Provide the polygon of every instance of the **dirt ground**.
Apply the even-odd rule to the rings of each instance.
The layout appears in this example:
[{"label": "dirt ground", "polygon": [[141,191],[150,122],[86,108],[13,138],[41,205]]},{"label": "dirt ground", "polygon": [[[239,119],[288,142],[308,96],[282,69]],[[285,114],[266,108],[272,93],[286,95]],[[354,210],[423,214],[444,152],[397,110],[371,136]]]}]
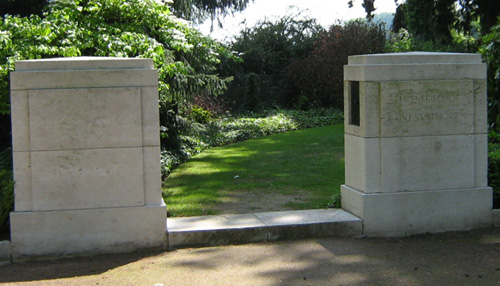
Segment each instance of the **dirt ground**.
[{"label": "dirt ground", "polygon": [[500,285],[500,228],[490,228],[474,231],[422,235],[402,238],[376,239],[327,238],[232,246],[190,249],[171,251],[99,256],[46,262],[34,262],[0,266],[0,284],[7,285],[209,285],[426,285]]},{"label": "dirt ground", "polygon": [[213,209],[219,214],[236,214],[234,213],[242,214],[258,212],[267,212],[282,211],[295,210],[295,208],[286,204],[291,202],[296,203],[305,203],[314,195],[310,192],[304,191],[296,191],[293,196],[286,194],[262,192],[236,192],[238,191],[231,192],[229,191],[224,193],[222,203],[217,204]]}]

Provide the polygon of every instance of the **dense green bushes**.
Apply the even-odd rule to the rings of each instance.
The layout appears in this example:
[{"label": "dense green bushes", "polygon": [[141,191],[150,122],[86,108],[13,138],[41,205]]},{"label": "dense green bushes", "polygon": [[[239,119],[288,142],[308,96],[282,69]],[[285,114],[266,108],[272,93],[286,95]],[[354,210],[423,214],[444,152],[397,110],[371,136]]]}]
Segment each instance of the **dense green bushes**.
[{"label": "dense green bushes", "polygon": [[242,62],[221,66],[221,74],[227,73],[235,76],[235,80],[229,85],[229,89],[221,96],[225,103],[234,110],[256,110],[275,107],[300,109],[317,108],[343,108],[343,67],[347,62],[347,57],[355,54],[380,53],[384,51],[385,45],[385,32],[383,24],[377,24],[361,20],[353,21],[343,24],[334,25],[327,31],[317,25],[314,20],[287,15],[275,21],[265,21],[258,23],[255,27],[244,29],[229,47],[241,54]]},{"label": "dense green bushes", "polygon": [[2,240],[3,233],[7,233],[9,228],[9,213],[13,210],[14,198],[13,190],[12,165],[12,161],[11,148],[0,151],[0,240]]},{"label": "dense green bushes", "polygon": [[483,59],[487,63],[488,79],[488,117],[490,125],[497,133],[500,132],[500,16],[497,25],[492,28],[490,33],[481,38],[483,43],[480,49]]},{"label": "dense green bushes", "polygon": [[3,19],[0,25],[0,59],[1,71],[2,105],[6,102],[6,94],[8,95],[6,76],[13,66],[15,60],[54,57],[85,56],[147,57],[153,59],[159,74],[161,98],[165,100],[188,97],[197,93],[216,94],[222,92],[227,81],[218,77],[214,72],[221,54],[230,57],[231,53],[215,42],[203,36],[197,30],[190,28],[184,23],[170,14],[167,6],[161,5],[153,0],[134,0],[130,1],[120,0],[88,0],[84,1],[53,1],[43,17],[34,16],[22,18],[9,16]]},{"label": "dense green bushes", "polygon": [[[195,95],[216,95],[222,92],[231,78],[221,78],[216,73],[216,68],[222,58],[229,62],[233,57],[229,50],[198,32],[170,14],[168,7],[153,0],[77,0],[73,1],[51,1],[44,16],[17,17],[7,16],[0,23],[0,114],[4,115],[9,113],[9,88],[8,75],[13,69],[16,60],[56,57],[87,56],[139,57],[152,58],[159,73],[159,88],[161,103],[165,115],[177,103],[182,105]],[[9,124],[0,124],[2,134],[9,134],[10,128]]]},{"label": "dense green bushes", "polygon": [[494,208],[500,209],[500,135],[494,131],[490,131],[489,138],[488,151],[489,149],[488,156],[488,185],[493,188],[494,192]]},{"label": "dense green bushes", "polygon": [[12,210],[13,212],[14,198],[13,188],[14,184],[12,178],[12,171],[3,169],[0,172],[0,242],[4,234],[9,232],[9,215]]},{"label": "dense green bushes", "polygon": [[488,183],[494,190],[494,208],[500,208],[500,136],[498,135],[500,131],[500,16],[497,25],[492,28],[490,33],[483,37],[483,43],[480,50],[484,60],[487,64],[488,70],[488,120],[490,124],[489,145],[489,152],[488,157],[489,161],[488,172]]},{"label": "dense green bushes", "polygon": [[342,25],[332,25],[328,31],[320,33],[314,45],[312,52],[304,58],[294,61],[287,69],[290,90],[287,100],[295,106],[300,108],[319,107],[330,107],[343,109],[343,66],[347,64],[348,56],[362,54],[374,54],[384,52],[385,47],[386,35],[383,24],[378,24],[367,22],[364,20],[355,20]]},{"label": "dense green bushes", "polygon": [[242,61],[233,63],[222,63],[220,70],[221,74],[234,76],[234,81],[229,85],[229,89],[221,96],[226,105],[234,111],[260,110],[278,106],[287,106],[288,80],[285,68],[295,60],[306,56],[311,50],[318,34],[323,28],[313,20],[298,13],[284,16],[278,19],[272,20],[265,19],[259,22],[253,27],[243,29],[229,46],[242,57]]}]

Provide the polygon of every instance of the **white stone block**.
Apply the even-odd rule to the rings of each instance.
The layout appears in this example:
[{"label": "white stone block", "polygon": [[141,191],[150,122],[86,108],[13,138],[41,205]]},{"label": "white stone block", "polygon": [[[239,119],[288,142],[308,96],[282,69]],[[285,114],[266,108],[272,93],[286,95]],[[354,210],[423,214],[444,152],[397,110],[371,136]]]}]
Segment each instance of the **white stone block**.
[{"label": "white stone block", "polygon": [[430,232],[440,232],[464,230],[492,226],[492,189],[488,187],[467,189],[439,190],[420,192],[407,192],[366,194],[344,185],[341,187],[342,197],[342,207],[357,216],[362,217],[364,234],[368,236],[402,236],[419,233]]},{"label": "white stone block", "polygon": [[103,69],[107,70],[112,69],[152,69],[154,68],[152,59],[138,58],[127,58],[105,57],[67,57],[63,58],[53,58],[47,59],[27,60],[17,61],[15,64],[15,71],[33,71],[62,70],[90,70]]},{"label": "white stone block", "polygon": [[267,241],[267,226],[253,214],[239,214],[237,215],[205,216],[201,217],[192,217],[168,219],[168,248],[175,248],[185,246],[199,246],[232,244]]},{"label": "white stone block", "polygon": [[359,81],[391,81],[396,80],[405,81],[414,79],[419,80],[436,80],[449,79],[453,80],[472,79],[483,79],[486,75],[486,64],[467,64],[467,66],[460,64],[410,64],[408,65],[394,66],[396,65],[364,66],[361,68],[354,66],[344,66],[344,74],[352,80]]},{"label": "white stone block", "polygon": [[487,186],[488,182],[488,134],[474,134],[475,168],[475,187],[483,187]]},{"label": "white stone block", "polygon": [[496,227],[500,227],[500,209],[494,209],[493,212],[493,225]]},{"label": "white stone block", "polygon": [[[132,69],[128,70],[71,70],[53,71],[49,70],[44,72],[32,71],[11,72],[11,90],[42,89],[57,89],[80,88],[94,88],[115,87],[124,86],[128,87],[157,86],[158,75],[156,70],[137,70]],[[59,80],[54,80],[55,77]]]},{"label": "white stone block", "polygon": [[14,188],[14,209],[17,211],[29,211],[33,210],[32,189],[31,161],[31,156],[30,152],[19,152],[13,151],[13,178],[15,183]]},{"label": "white stone block", "polygon": [[161,172],[157,172],[161,167],[160,163],[161,159],[160,152],[160,147],[156,146],[157,147],[143,147],[143,154],[144,172],[143,170],[144,177],[144,203],[147,205],[154,205],[165,204],[161,195],[162,188],[161,187]]},{"label": "white stone block", "polygon": [[29,107],[29,102],[28,91],[24,90],[25,91],[11,91],[11,114],[13,150],[14,152],[19,151],[27,151],[31,148],[30,144]]},{"label": "white stone block", "polygon": [[83,209],[90,208],[134,206],[144,205],[144,199],[143,152],[142,148],[112,148],[110,149],[97,149],[32,152],[31,161],[33,196],[33,210],[37,211],[50,210]]},{"label": "white stone block", "polygon": [[357,188],[366,192],[381,192],[381,173],[380,138],[364,138],[345,134],[345,181],[347,185]]},{"label": "white stone block", "polygon": [[11,245],[10,241],[6,241],[6,240],[4,241],[0,241],[0,266],[3,264],[10,263],[11,259]]},{"label": "white stone block", "polygon": [[[382,138],[380,148],[381,176],[381,187],[380,191],[385,192],[450,189],[457,188],[473,188],[475,184],[475,164],[474,135],[457,135],[455,136],[428,136],[406,137]],[[367,154],[373,151],[366,149]]]},{"label": "white stone block", "polygon": [[362,220],[343,210],[335,209],[319,209],[317,210],[307,210],[272,212],[256,213],[255,215],[268,227],[268,235],[267,239],[270,241],[286,239],[329,236],[348,236],[346,237],[359,236],[362,234]]},{"label": "white stone block", "polygon": [[133,147],[142,146],[141,101],[140,88],[94,88],[92,89],[68,89],[46,90],[29,90],[30,104],[30,134],[32,151],[47,150],[124,147]]},{"label": "white stone block", "polygon": [[399,65],[411,63],[418,64],[433,64],[437,63],[448,64],[468,64],[481,63],[481,55],[470,53],[450,53],[442,52],[438,53],[434,52],[406,52],[404,53],[389,53],[365,55],[355,55],[349,57],[349,64],[356,65]]},{"label": "white stone block", "polygon": [[162,248],[166,246],[166,207],[161,206],[154,206],[117,208],[106,208],[82,210],[51,211],[35,212],[11,212],[11,226],[12,252],[14,260],[21,260],[26,257],[39,256],[59,256],[88,253],[110,253],[130,251],[142,248]]},{"label": "white stone block", "polygon": [[[364,55],[349,57],[349,63],[344,69],[345,91],[345,145],[346,179],[342,191],[342,207],[363,219],[365,234],[372,236],[402,235],[423,232],[435,232],[451,230],[462,230],[491,225],[492,190],[487,187],[487,129],[486,106],[486,67],[479,54],[427,53],[418,52],[374,55]],[[359,84],[359,104],[357,98],[357,88]],[[359,106],[359,124],[356,118]]]},{"label": "white stone block", "polygon": [[343,105],[344,109],[344,128],[345,128],[344,132],[349,134],[353,134],[354,131],[352,131],[348,132],[349,128],[359,128],[358,126],[354,126],[350,125],[349,121],[350,105],[349,92],[350,94],[349,87],[349,81],[345,80],[343,82],[343,93],[344,101]]},{"label": "white stone block", "polygon": [[112,252],[164,245],[166,209],[161,196],[158,88],[157,72],[153,67],[151,59],[79,58],[25,61],[16,63],[17,70],[11,74],[15,194],[15,212],[11,214],[11,222],[13,253],[16,257],[41,255],[77,254],[87,252]]},{"label": "white stone block", "polygon": [[159,131],[159,107],[158,86],[152,87],[141,88],[142,114],[142,123],[143,137],[142,146],[160,146]]},{"label": "white stone block", "polygon": [[481,133],[485,134],[488,133],[487,107],[487,82],[484,78],[484,80],[474,80],[474,129],[475,133]]},{"label": "white stone block", "polygon": [[480,55],[476,54],[443,53],[421,52],[411,52],[409,53],[400,53],[373,55],[368,55],[350,56],[348,60],[348,65],[344,66],[344,76],[346,80],[359,81],[390,81],[423,80],[451,80],[474,79],[486,79],[486,65],[482,63]]},{"label": "white stone block", "polygon": [[380,82],[360,82],[361,93],[360,120],[361,133],[363,137],[379,137],[381,133],[380,116],[381,118],[381,107],[380,86]]}]

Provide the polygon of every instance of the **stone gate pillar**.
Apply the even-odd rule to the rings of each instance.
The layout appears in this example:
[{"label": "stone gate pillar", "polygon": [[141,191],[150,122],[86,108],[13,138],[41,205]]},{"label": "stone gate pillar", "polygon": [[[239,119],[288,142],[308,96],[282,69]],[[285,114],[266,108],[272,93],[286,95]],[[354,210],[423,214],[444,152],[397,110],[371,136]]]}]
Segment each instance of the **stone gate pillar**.
[{"label": "stone gate pillar", "polygon": [[13,257],[91,253],[117,252],[149,247],[162,247],[165,241],[166,223],[166,210],[161,194],[158,105],[158,76],[151,59],[138,59],[82,57],[22,61],[16,62],[16,71],[11,73],[11,93],[15,196],[15,211],[11,213],[11,237]]},{"label": "stone gate pillar", "polygon": [[352,56],[344,69],[345,95],[345,184],[341,188],[343,208],[363,219],[364,233],[369,236],[398,236],[416,233],[464,230],[492,225],[492,189],[487,186],[487,149],[486,68],[478,54],[426,53],[409,53]]}]

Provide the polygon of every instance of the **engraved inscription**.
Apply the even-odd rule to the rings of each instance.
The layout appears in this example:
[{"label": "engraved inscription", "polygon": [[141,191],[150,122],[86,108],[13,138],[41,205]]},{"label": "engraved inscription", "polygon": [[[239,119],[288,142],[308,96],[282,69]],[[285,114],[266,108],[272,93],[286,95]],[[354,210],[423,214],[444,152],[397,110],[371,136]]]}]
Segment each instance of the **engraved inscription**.
[{"label": "engraved inscription", "polygon": [[404,113],[394,114],[388,113],[385,118],[389,122],[395,121],[402,122],[414,122],[425,121],[446,120],[450,120],[465,119],[465,114],[460,112],[449,112],[447,113],[433,112],[431,113]]},{"label": "engraved inscription", "polygon": [[389,109],[391,110],[385,113],[383,119],[390,123],[391,122],[416,122],[425,121],[423,122],[435,121],[465,119],[466,115],[462,112],[456,111],[451,111],[447,112],[439,109],[446,109],[452,105],[456,105],[460,103],[460,95],[456,94],[427,94],[421,95],[415,94],[410,90],[402,90],[387,102],[394,107]]},{"label": "engraved inscription", "polygon": [[473,86],[471,81],[418,81],[412,82],[406,81],[404,82],[387,82],[381,84],[381,120],[382,132],[383,136],[410,135],[453,134],[463,134],[472,132],[474,119]]},{"label": "engraved inscription", "polygon": [[403,104],[411,104],[432,103],[457,103],[459,100],[459,95],[407,95],[411,91],[403,90],[401,95],[397,95],[394,99],[394,104],[402,103]]}]

